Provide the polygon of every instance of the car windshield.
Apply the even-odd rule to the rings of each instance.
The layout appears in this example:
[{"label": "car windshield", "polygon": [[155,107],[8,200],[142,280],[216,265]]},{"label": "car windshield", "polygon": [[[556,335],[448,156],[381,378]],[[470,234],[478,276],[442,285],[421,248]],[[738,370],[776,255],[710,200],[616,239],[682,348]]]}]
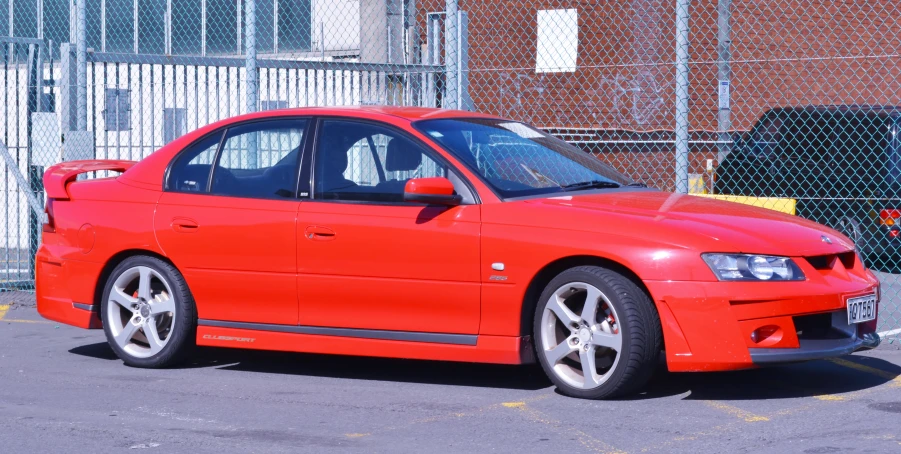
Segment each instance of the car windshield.
[{"label": "car windshield", "polygon": [[523,123],[497,119],[437,119],[416,122],[413,126],[433,139],[475,171],[503,198],[600,188],[614,188],[631,184],[631,180],[611,167],[567,143]]}]

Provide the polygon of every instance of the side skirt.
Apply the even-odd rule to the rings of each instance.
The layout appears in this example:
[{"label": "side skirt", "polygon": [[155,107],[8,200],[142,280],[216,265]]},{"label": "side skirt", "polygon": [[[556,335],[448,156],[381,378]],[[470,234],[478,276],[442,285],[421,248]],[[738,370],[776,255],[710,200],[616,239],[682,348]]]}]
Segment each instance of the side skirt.
[{"label": "side skirt", "polygon": [[[313,353],[434,360],[507,364],[520,364],[533,362],[533,355],[528,337],[489,336],[483,335],[451,335],[431,333],[412,333],[389,331],[345,329],[283,325],[272,325],[198,320],[196,345],[232,348]],[[409,340],[410,335],[417,340]]]}]

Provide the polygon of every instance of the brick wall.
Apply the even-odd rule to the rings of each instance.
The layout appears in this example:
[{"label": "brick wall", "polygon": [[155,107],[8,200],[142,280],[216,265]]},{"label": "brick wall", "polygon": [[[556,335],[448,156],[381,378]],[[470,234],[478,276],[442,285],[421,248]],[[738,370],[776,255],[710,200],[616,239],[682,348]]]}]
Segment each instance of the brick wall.
[{"label": "brick wall", "polygon": [[[460,0],[460,7],[470,14],[470,92],[479,110],[524,120],[545,127],[579,127],[648,131],[673,128],[674,1],[644,0],[583,1],[525,0],[516,1]],[[734,0],[732,18],[732,129],[745,130],[770,106],[856,103],[901,104],[901,82],[898,77],[901,51],[901,4],[893,0],[777,1]],[[692,1],[691,20],[691,129],[717,130],[716,0]],[[577,8],[579,17],[578,69],[572,73],[535,73],[537,9]],[[443,11],[444,0],[420,1],[421,11]]]},{"label": "brick wall", "polygon": [[[524,121],[565,134],[572,134],[572,128],[588,128],[578,145],[634,177],[659,187],[672,189],[674,178],[674,149],[673,140],[675,0],[620,0],[594,1],[524,0],[518,1],[460,0],[460,8],[470,14],[470,93],[478,110]],[[901,104],[901,4],[895,0],[732,0],[731,129],[735,134],[748,130],[766,110],[773,107],[819,104]],[[717,0],[692,0],[690,40],[690,173],[704,173],[707,159],[717,158],[718,103],[717,88]],[[578,68],[573,73],[535,73],[537,10],[577,8],[579,29]],[[443,11],[444,0],[420,1],[423,11]],[[618,134],[629,134],[630,141],[609,139]]]}]

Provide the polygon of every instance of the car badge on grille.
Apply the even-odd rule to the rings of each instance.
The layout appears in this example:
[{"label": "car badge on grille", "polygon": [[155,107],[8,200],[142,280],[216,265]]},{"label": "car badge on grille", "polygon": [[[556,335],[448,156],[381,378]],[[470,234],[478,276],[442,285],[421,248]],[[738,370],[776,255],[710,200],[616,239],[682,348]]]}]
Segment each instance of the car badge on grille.
[{"label": "car badge on grille", "polygon": [[832,244],[832,240],[826,236],[825,235],[821,235],[821,239],[824,243],[828,244]]}]

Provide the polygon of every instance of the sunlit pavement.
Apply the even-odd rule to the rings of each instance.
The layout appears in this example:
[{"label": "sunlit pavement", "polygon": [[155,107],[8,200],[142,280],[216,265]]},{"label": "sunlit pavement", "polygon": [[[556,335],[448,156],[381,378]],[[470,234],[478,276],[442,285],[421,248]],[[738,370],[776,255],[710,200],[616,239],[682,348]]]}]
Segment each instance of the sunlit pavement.
[{"label": "sunlit pavement", "polygon": [[901,444],[901,351],[891,346],[838,359],[741,372],[709,374],[659,374],[644,394],[617,401],[582,401],[557,395],[537,367],[519,367],[211,349],[202,349],[182,369],[146,370],[125,367],[106,345],[102,331],[86,331],[42,320],[25,299],[7,295],[0,300],[0,444],[2,452],[110,452],[128,448],[175,452],[320,452],[337,449],[361,452],[667,452],[900,452]]}]

